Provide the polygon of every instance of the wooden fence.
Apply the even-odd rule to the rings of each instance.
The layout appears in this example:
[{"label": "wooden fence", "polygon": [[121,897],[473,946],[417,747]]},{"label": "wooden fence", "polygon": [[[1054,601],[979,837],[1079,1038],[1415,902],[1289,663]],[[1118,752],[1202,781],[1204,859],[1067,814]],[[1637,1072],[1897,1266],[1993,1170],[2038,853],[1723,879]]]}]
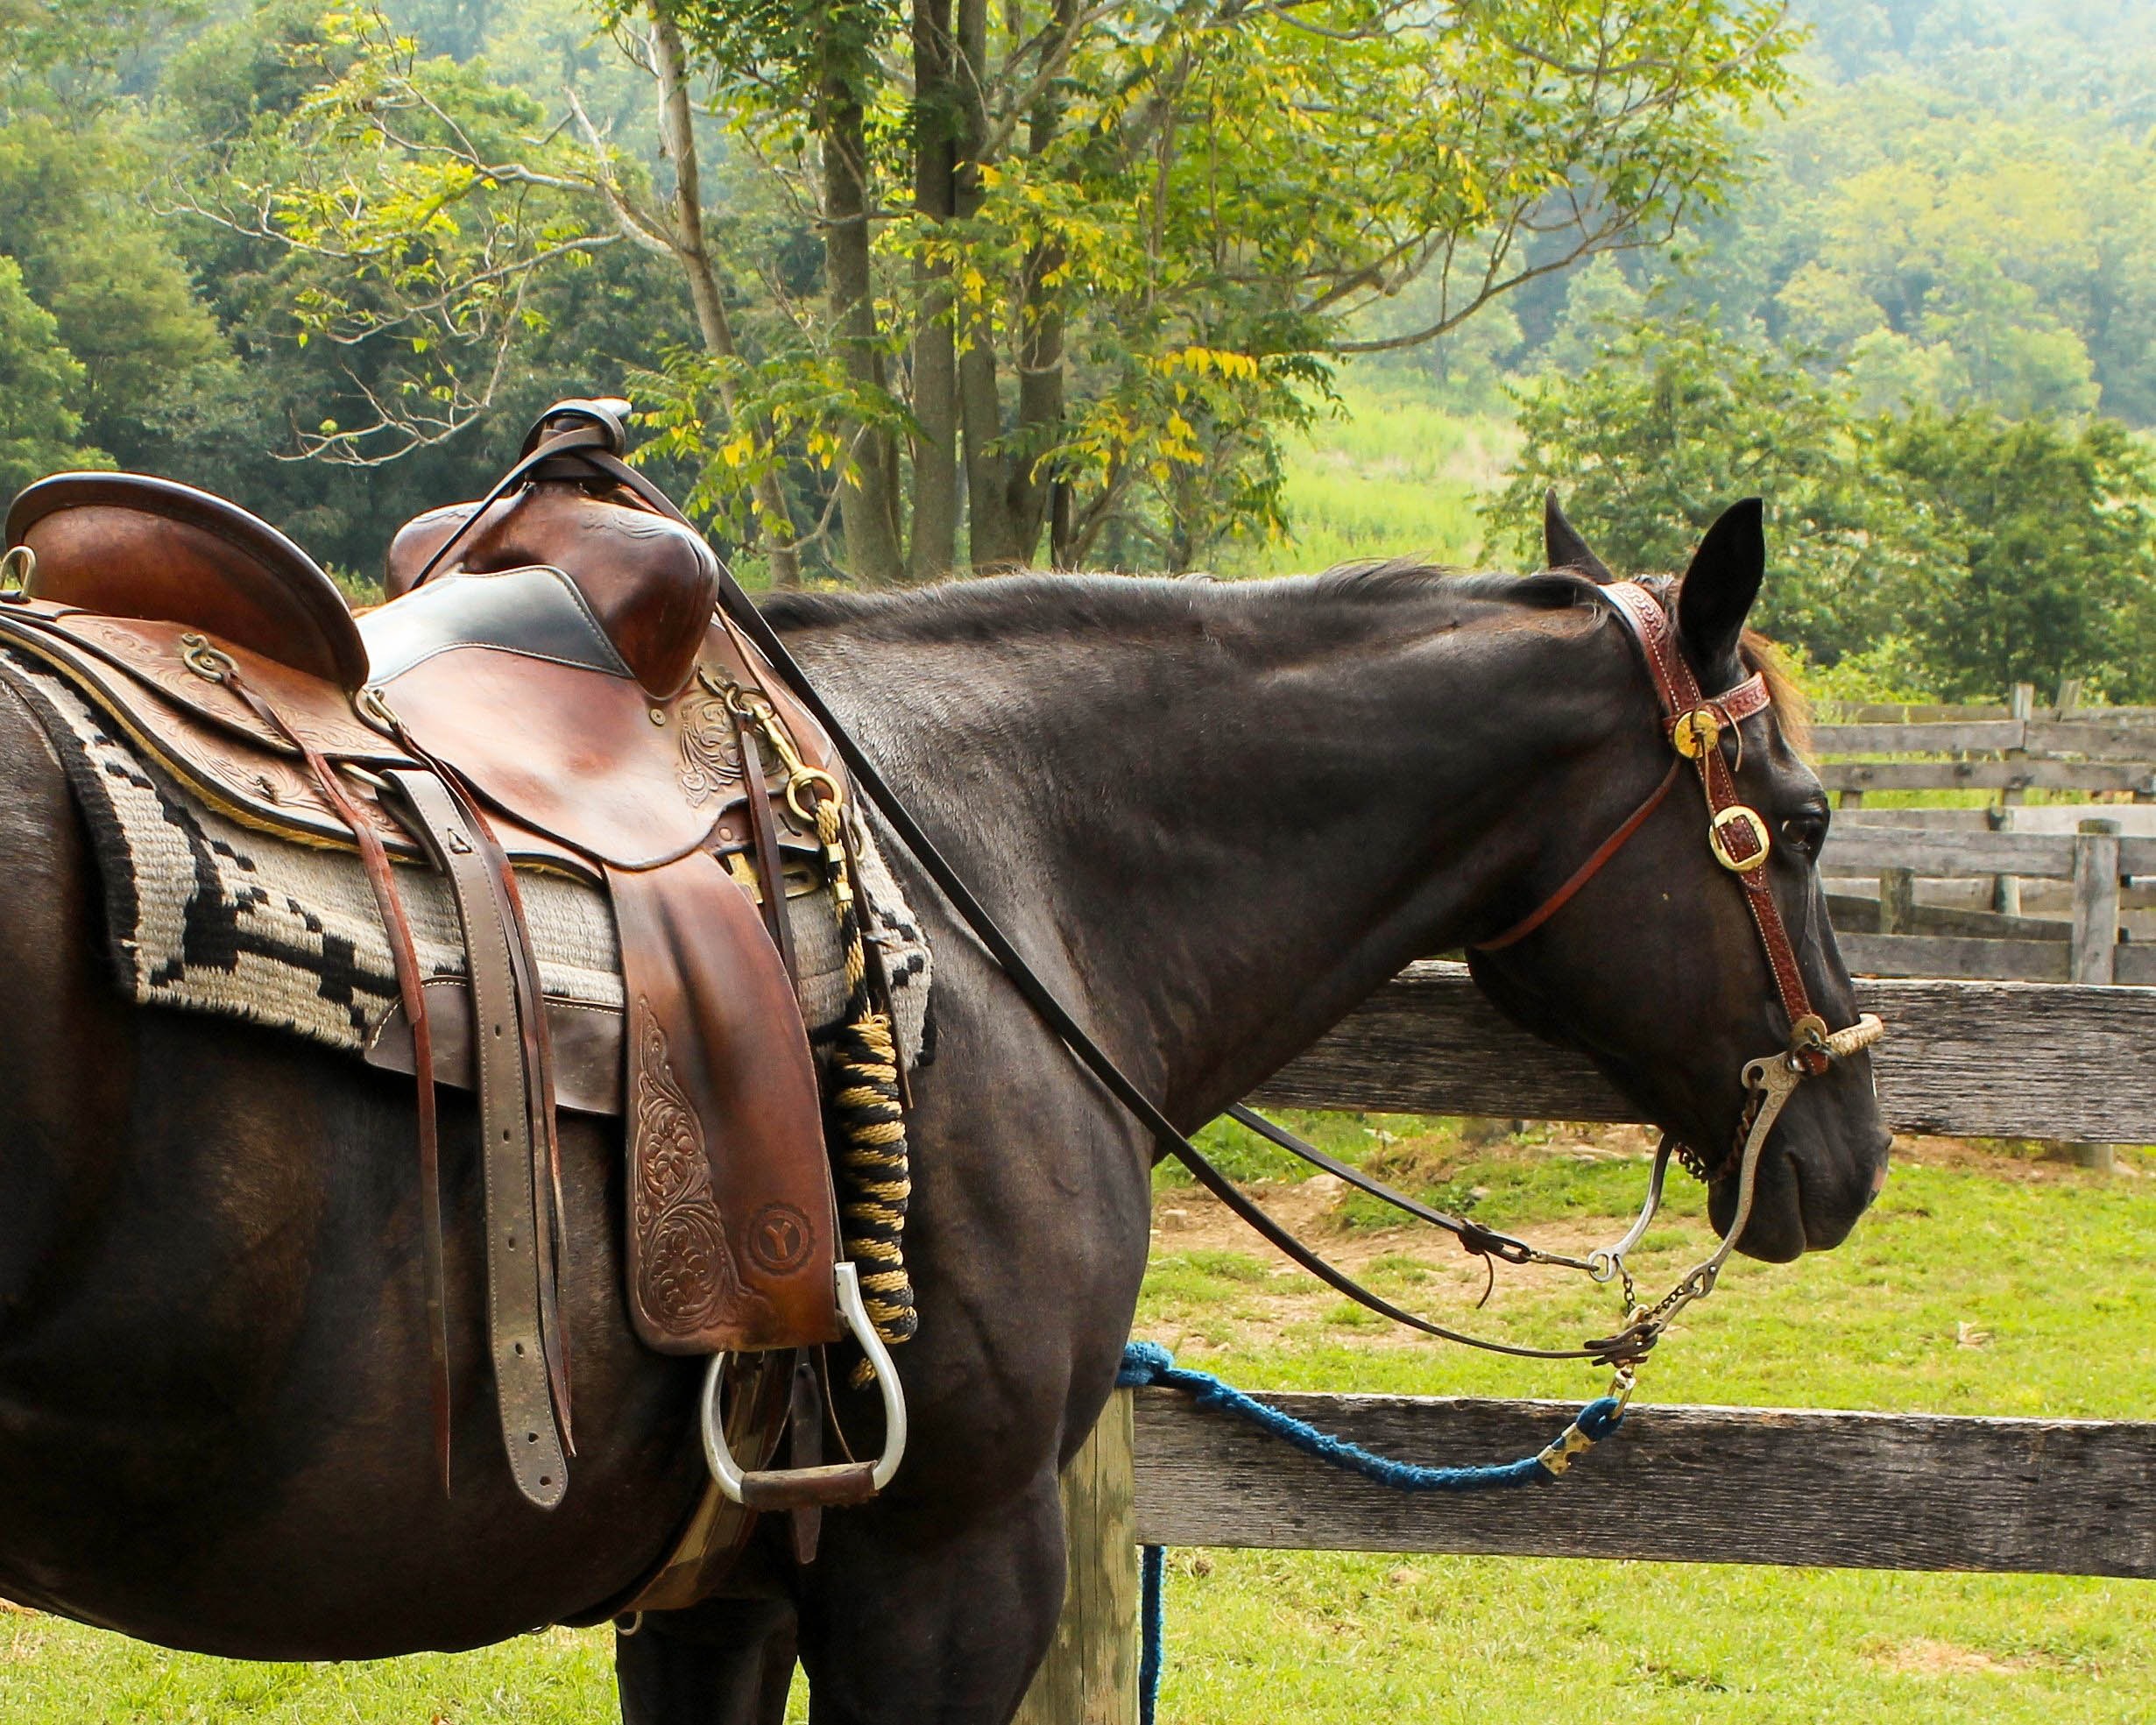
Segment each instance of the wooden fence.
[{"label": "wooden fence", "polygon": [[[1230,1417],[1198,1412],[1173,1391],[1120,1392],[1065,1479],[1072,1588],[1051,1654],[1020,1717],[1025,1725],[1128,1725],[1136,1716],[1138,1545],[1528,1555],[2156,1577],[2156,1424],[1642,1405],[1559,1486],[1463,1499],[1401,1495],[1326,1468]],[[1882,1107],[1897,1130],[2140,1142],[2156,1140],[2156,988],[1936,980],[1860,982],[1860,1001],[1891,1026],[1876,1055]],[[1413,965],[1264,1088],[1258,1100],[1297,1106],[1622,1121],[1638,1115],[1580,1057],[1536,1042],[1495,1016],[1457,964]],[[1383,1453],[1420,1461],[1507,1459],[1537,1449],[1572,1416],[1573,1403],[1391,1396],[1280,1395],[1268,1400]]]},{"label": "wooden fence", "polygon": [[[2156,873],[2156,808],[2127,809],[2117,804],[2028,808],[2022,799],[2032,789],[2132,795],[2137,803],[2156,802],[2156,708],[2078,709],[2075,688],[2062,686],[2057,707],[2039,714],[2030,686],[2018,686],[2010,708],[1844,710],[1814,730],[1814,746],[1822,754],[1895,754],[1897,760],[1827,760],[1820,770],[1843,809],[1822,864],[1831,879],[1869,876],[1877,881],[1877,898],[1831,894],[1828,906],[1850,968],[1865,974],[2085,982],[2156,983],[2156,946],[2133,947],[2120,912],[2148,908],[2156,894],[2132,880]],[[1989,809],[1867,809],[1868,790],[1992,790],[1997,799]],[[1990,908],[1923,901],[1918,882],[1985,881]],[[2039,883],[2035,896],[2069,911],[2062,919],[2024,916],[2024,883]]]}]

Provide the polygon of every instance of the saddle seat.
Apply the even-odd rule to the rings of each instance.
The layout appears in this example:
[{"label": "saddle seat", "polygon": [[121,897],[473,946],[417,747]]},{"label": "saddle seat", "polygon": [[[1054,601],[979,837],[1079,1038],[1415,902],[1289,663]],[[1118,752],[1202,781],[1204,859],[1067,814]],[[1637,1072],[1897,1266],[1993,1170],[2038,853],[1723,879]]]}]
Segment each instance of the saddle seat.
[{"label": "saddle seat", "polygon": [[[694,532],[654,508],[619,460],[620,420],[611,403],[568,403],[535,426],[524,457],[485,498],[422,517],[396,538],[390,601],[355,620],[329,577],[293,543],[234,505],[173,482],[132,475],[63,474],[25,490],[7,513],[8,564],[0,567],[0,645],[28,652],[67,680],[187,789],[232,818],[280,837],[360,851],[398,952],[399,872],[429,867],[451,885],[468,956],[469,988],[441,995],[399,961],[404,1033],[421,1078],[422,1163],[428,1160],[436,1077],[477,1089],[487,1216],[487,1317],[505,1447],[519,1488],[542,1509],[561,1502],[569,1449],[566,1370],[548,1260],[555,1098],[548,1021],[511,863],[562,869],[604,887],[614,908],[626,998],[616,1092],[626,1124],[626,1294],[637,1334],[655,1350],[696,1354],[814,1347],[864,1329],[836,1300],[838,1225],[815,1069],[799,1013],[783,899],[788,857],[835,882],[846,865],[786,793],[804,769],[843,793],[831,741],[715,603],[718,565]],[[841,1501],[866,1488],[867,1463],[785,1476],[803,1502]],[[788,772],[767,778],[754,738],[765,722],[784,740]],[[422,1058],[437,998],[470,1021]]]}]

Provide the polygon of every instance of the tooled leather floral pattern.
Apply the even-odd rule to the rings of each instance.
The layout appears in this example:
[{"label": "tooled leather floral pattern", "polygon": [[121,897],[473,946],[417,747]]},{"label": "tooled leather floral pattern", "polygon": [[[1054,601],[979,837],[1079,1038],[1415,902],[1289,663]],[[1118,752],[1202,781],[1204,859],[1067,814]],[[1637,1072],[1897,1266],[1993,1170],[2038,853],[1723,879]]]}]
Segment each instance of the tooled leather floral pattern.
[{"label": "tooled leather floral pattern", "polygon": [[640,998],[633,1103],[632,1196],[637,1296],[647,1319],[667,1334],[689,1338],[711,1326],[741,1295],[740,1277],[712,1191],[703,1128],[672,1069],[668,1039],[645,998]]},{"label": "tooled leather floral pattern", "polygon": [[740,746],[724,701],[709,696],[681,707],[680,781],[691,808],[699,808],[714,796],[723,796],[742,780]]}]

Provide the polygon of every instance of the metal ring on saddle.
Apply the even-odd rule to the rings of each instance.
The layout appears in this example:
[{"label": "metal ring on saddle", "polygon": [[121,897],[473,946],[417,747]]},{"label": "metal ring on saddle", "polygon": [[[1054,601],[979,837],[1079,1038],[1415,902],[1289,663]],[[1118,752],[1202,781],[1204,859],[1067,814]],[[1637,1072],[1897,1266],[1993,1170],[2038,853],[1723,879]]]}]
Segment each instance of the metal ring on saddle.
[{"label": "metal ring on saddle", "polygon": [[237,671],[237,662],[229,655],[211,644],[205,635],[189,632],[180,638],[181,661],[188,670],[211,682],[223,685]]},{"label": "metal ring on saddle", "polygon": [[29,589],[36,575],[37,563],[34,551],[26,543],[11,547],[0,555],[0,603],[22,603],[29,598]]}]

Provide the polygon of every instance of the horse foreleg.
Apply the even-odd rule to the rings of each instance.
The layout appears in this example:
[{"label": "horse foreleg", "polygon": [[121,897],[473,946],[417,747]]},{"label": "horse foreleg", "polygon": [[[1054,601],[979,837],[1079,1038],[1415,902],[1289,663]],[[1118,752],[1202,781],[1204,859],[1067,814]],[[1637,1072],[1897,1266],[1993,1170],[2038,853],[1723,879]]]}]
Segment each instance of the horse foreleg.
[{"label": "horse foreleg", "polygon": [[687,1610],[647,1614],[633,1634],[616,1634],[616,1675],[624,1725],[781,1725],[796,1661],[795,1609],[789,1601],[722,1598]]},{"label": "horse foreleg", "polygon": [[1055,1474],[1050,1470],[1017,1497],[968,1509],[966,1521],[954,1527],[950,1505],[873,1506],[826,1517],[823,1555],[805,1576],[800,1634],[814,1725],[1007,1725],[1052,1639],[1064,1591],[1065,1563],[1061,1508]]}]

